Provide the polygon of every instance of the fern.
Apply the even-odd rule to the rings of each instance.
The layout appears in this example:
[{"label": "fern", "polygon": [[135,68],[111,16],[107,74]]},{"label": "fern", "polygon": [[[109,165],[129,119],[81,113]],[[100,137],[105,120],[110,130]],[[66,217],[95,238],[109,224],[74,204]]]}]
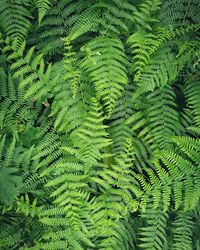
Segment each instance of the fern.
[{"label": "fern", "polygon": [[97,227],[99,240],[97,240],[98,246],[104,249],[109,247],[115,249],[129,249],[131,247],[135,249],[133,237],[134,231],[132,235],[128,235],[126,221],[130,219],[130,212],[137,210],[137,205],[138,205],[136,200],[132,200],[131,195],[133,191],[132,184],[134,180],[130,175],[129,177],[131,164],[133,160],[132,157],[132,141],[127,139],[124,152],[120,156],[115,158],[115,162],[111,165],[110,169],[108,166],[99,166],[99,170],[95,174],[95,176],[90,179],[95,182],[96,182],[100,189],[103,193],[96,199],[92,203],[92,212],[96,227]]},{"label": "fern", "polygon": [[140,233],[140,239],[143,243],[142,242],[139,246],[143,249],[155,249],[159,250],[160,249],[164,249],[165,246],[167,242],[166,235],[167,218],[167,214],[158,209],[156,210],[152,209],[148,209],[147,212],[142,215],[142,217],[146,223],[146,227],[142,227]]},{"label": "fern", "polygon": [[200,159],[199,155],[200,147],[199,64],[200,60],[199,13],[200,4],[198,0],[177,0],[173,1],[145,0],[140,1],[122,0],[74,0],[2,0],[0,8],[0,182],[0,249],[5,250],[9,249],[50,250],[82,250],[86,249],[117,250],[143,249],[156,250],[179,250],[200,249],[199,222],[200,205]]},{"label": "fern", "polygon": [[[66,71],[64,67],[64,63],[61,63],[54,66],[52,70],[55,75],[59,72],[59,76],[60,84],[52,87],[54,92],[56,95],[52,103],[51,110],[51,115],[54,119],[54,125],[55,129],[59,132],[63,132],[70,133],[75,129],[81,125],[84,120],[86,113],[86,109],[88,106],[90,97],[90,86],[87,87],[86,82],[81,81],[77,90],[77,78],[73,76],[68,76],[66,80],[64,80],[66,75]],[[69,83],[73,80],[73,85]],[[67,63],[67,67],[69,67],[68,65]],[[74,97],[73,99],[73,95],[75,95]]]},{"label": "fern", "polygon": [[75,2],[71,0],[69,1],[63,0],[59,1],[53,1],[51,8],[47,13],[42,20],[41,24],[40,33],[40,42],[37,47],[42,50],[43,53],[52,55],[53,54],[61,54],[64,50],[64,44],[61,38],[68,36],[74,24],[78,21],[79,17],[84,10],[88,7],[89,2],[81,1]]},{"label": "fern", "polygon": [[150,0],[146,0],[138,6],[138,10],[134,13],[134,18],[136,26],[140,27],[144,29],[151,30],[152,28],[152,23],[154,23],[158,21],[155,17],[156,14],[160,8],[161,1],[157,0],[149,1]]},{"label": "fern", "polygon": [[199,23],[200,19],[199,14],[199,10],[200,6],[198,0],[187,1],[183,0],[179,1],[178,0],[174,1],[169,1],[164,3],[161,9],[160,15],[160,19],[164,25],[172,25],[178,27],[183,26],[187,26],[188,24],[195,23]]},{"label": "fern", "polygon": [[[152,91],[157,87],[161,87],[165,86],[176,78],[178,74],[178,68],[177,61],[175,61],[174,55],[171,54],[168,50],[169,49],[161,49],[151,60],[151,61],[144,72],[141,76],[137,84],[138,84],[138,88],[136,92],[135,94],[134,92],[133,98],[135,99],[140,95],[147,92]],[[175,65],[172,69],[171,64]]]},{"label": "fern", "polygon": [[[13,140],[6,152],[5,153],[3,148],[5,144],[5,137],[4,137],[2,138],[1,139],[1,150],[2,154],[1,159],[2,159],[0,171],[0,197],[0,201],[8,205],[12,204],[12,203],[19,192],[20,188],[22,184],[22,178],[17,174],[18,170],[17,168],[13,167],[12,166],[14,156],[15,144],[16,143],[15,138]],[[8,190],[7,186],[8,187],[10,188]]]},{"label": "fern", "polygon": [[104,130],[107,126],[102,124],[103,120],[101,116],[102,114],[100,106],[99,106],[97,101],[94,97],[92,100],[91,98],[91,105],[90,110],[87,115],[85,121],[82,125],[81,127],[80,127],[71,134],[72,139],[74,146],[75,144],[79,148],[78,153],[80,158],[90,166],[91,165],[95,163],[97,159],[100,159],[101,155],[101,150],[106,147],[111,143],[111,139],[107,139],[108,133]]},{"label": "fern", "polygon": [[75,58],[75,52],[71,52],[72,45],[71,47],[70,44],[70,43],[67,39],[65,42],[65,50],[67,50],[68,51],[64,54],[65,58],[64,62],[66,70],[65,80],[69,79],[73,95],[73,97],[74,99],[76,95],[78,90],[78,86],[79,84],[81,71],[79,69],[77,64],[77,60]]},{"label": "fern", "polygon": [[156,33],[152,33],[141,30],[138,31],[133,34],[128,38],[127,43],[130,44],[131,51],[133,55],[133,60],[134,66],[133,64],[133,69],[135,73],[135,81],[138,81],[146,65],[150,64],[150,59],[151,55],[155,53],[159,48],[163,44],[173,36],[173,32],[169,30],[161,28],[157,28]]},{"label": "fern", "polygon": [[[6,228],[1,231],[0,238],[0,245],[2,248],[3,249],[14,247],[21,241],[21,234],[19,233],[14,232],[10,227],[8,227]],[[9,234],[12,232],[12,235]]]},{"label": "fern", "polygon": [[[87,202],[88,196],[87,192],[88,186],[85,182],[87,179],[87,174],[84,169],[84,164],[79,163],[78,159],[72,158],[71,162],[61,162],[55,165],[48,170],[43,172],[42,175],[45,175],[53,171],[55,178],[47,183],[45,187],[53,187],[54,189],[51,195],[54,199],[54,204],[61,208],[58,210],[54,207],[45,209],[41,211],[39,215],[41,223],[51,226],[53,230],[52,229],[43,236],[44,242],[40,244],[40,248],[45,249],[49,247],[53,249],[57,249],[57,247],[62,246],[64,242],[73,248],[82,249],[82,243],[88,245],[93,245],[90,239],[91,236],[88,231],[87,227],[88,223],[91,224],[88,217],[88,213]],[[57,243],[49,245],[48,239],[53,238]],[[64,229],[62,231],[56,232],[58,227],[62,227]]]},{"label": "fern", "polygon": [[122,94],[123,88],[123,84],[127,84],[127,78],[125,65],[127,65],[127,61],[125,55],[123,51],[123,46],[120,40],[103,37],[99,37],[94,40],[88,43],[86,46],[82,47],[82,51],[86,51],[86,56],[83,61],[81,67],[85,68],[94,85],[95,85],[96,95],[98,99],[103,100],[106,111],[108,116],[111,115],[113,109],[115,105],[116,101]]},{"label": "fern", "polygon": [[3,0],[0,9],[0,11],[1,27],[7,36],[8,36],[13,40],[11,41],[16,40],[17,47],[18,46],[20,46],[27,36],[27,34],[31,26],[30,20],[31,14],[29,10],[30,6],[30,4],[28,0],[20,1],[22,0],[15,0],[11,1],[7,0]]},{"label": "fern", "polygon": [[147,97],[148,108],[147,109],[147,118],[149,125],[149,134],[146,134],[145,128],[139,133],[139,137],[142,137],[145,142],[149,140],[149,144],[154,143],[151,147],[162,148],[160,149],[169,147],[170,137],[180,133],[180,126],[178,114],[176,111],[175,100],[174,102],[175,97],[173,94],[172,89],[167,87],[163,88],[154,90],[154,92],[149,94]]},{"label": "fern", "polygon": [[187,214],[179,214],[175,219],[173,223],[173,243],[174,241],[173,248],[174,250],[179,249],[187,250],[192,248],[192,240],[191,235],[192,237],[192,231],[193,223],[191,219],[191,216]]},{"label": "fern", "polygon": [[187,83],[185,90],[185,92],[187,100],[188,109],[189,114],[191,114],[193,118],[194,124],[195,126],[199,126],[200,121],[199,120],[199,111],[200,111],[198,99],[199,88],[199,84],[198,81],[193,81],[195,82],[191,82]]},{"label": "fern", "polygon": [[38,21],[40,25],[41,23],[41,22],[47,12],[50,8],[51,6],[51,2],[48,0],[43,1],[39,0],[35,0],[35,5],[37,6],[38,10]]},{"label": "fern", "polygon": [[[46,69],[44,63],[42,54],[40,54],[33,58],[34,48],[35,47],[30,48],[26,54],[24,53],[25,47],[25,41],[22,45],[18,50],[19,51],[15,51],[16,47],[16,43],[15,42],[10,45],[8,40],[5,41],[7,45],[5,46],[4,51],[9,53],[8,57],[8,60],[12,60],[11,59],[15,61],[11,66],[10,70],[13,72],[13,76],[14,78],[18,78],[20,81],[19,86],[20,88],[24,88],[27,89],[25,94],[24,98],[28,98],[31,97],[37,99],[43,97],[47,92],[47,82],[51,82],[51,64],[48,65]],[[31,86],[29,85],[33,82],[35,83]],[[28,90],[27,86],[29,87]]]}]

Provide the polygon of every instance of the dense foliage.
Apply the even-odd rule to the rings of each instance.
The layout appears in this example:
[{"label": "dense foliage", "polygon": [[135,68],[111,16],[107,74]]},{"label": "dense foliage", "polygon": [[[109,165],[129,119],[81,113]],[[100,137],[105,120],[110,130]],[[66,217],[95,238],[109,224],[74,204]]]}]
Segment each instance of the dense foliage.
[{"label": "dense foliage", "polygon": [[0,7],[0,145],[0,249],[5,250],[44,250],[90,250],[94,249],[109,250],[147,249],[152,250],[200,250],[200,244],[200,115],[200,0],[21,0],[0,0]]}]

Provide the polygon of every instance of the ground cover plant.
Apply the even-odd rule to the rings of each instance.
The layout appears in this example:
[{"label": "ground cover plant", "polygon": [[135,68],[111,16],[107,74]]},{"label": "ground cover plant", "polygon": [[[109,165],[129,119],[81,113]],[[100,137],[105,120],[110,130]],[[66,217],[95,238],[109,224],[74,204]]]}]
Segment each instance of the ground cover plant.
[{"label": "ground cover plant", "polygon": [[93,250],[187,250],[200,249],[200,120],[200,0],[195,0],[0,0],[0,211],[0,249],[5,250]]}]

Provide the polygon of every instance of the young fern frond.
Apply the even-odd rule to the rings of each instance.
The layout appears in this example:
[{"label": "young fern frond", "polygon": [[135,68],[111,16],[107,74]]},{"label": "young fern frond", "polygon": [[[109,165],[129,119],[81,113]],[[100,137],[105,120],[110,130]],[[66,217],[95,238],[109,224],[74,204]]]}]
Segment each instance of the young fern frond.
[{"label": "young fern frond", "polygon": [[72,45],[70,45],[70,42],[67,38],[64,42],[65,50],[66,51],[64,54],[64,66],[66,70],[65,80],[69,80],[70,82],[71,88],[73,95],[72,97],[75,98],[78,91],[80,78],[81,72],[79,68],[79,65],[77,65],[77,58],[76,53],[71,51],[72,47]]}]

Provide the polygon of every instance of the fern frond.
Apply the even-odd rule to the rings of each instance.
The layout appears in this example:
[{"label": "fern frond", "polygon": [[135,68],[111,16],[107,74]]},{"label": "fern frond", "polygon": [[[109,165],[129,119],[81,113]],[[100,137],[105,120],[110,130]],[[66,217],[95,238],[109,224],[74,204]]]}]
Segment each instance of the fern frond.
[{"label": "fern frond", "polygon": [[140,4],[137,11],[134,14],[134,18],[136,25],[140,30],[140,28],[150,30],[152,29],[152,23],[154,23],[158,21],[155,17],[155,15],[158,11],[160,9],[161,1],[159,0],[152,0],[154,1],[148,0],[144,0],[143,3]]},{"label": "fern frond", "polygon": [[31,126],[33,123],[34,119],[34,115],[31,111],[31,104],[26,103],[18,98],[18,100],[13,100],[9,98],[5,98],[0,104],[1,123],[0,124],[1,133],[5,134],[8,133],[12,133],[18,141],[19,137],[19,132],[22,132],[25,128],[25,123],[26,125],[27,126]]},{"label": "fern frond", "polygon": [[73,94],[73,98],[75,98],[78,90],[80,78],[81,71],[80,70],[78,67],[77,62],[77,57],[75,54],[75,52],[71,52],[72,45],[70,45],[70,41],[67,39],[66,38],[64,43],[65,47],[65,51],[66,51],[64,54],[64,66],[66,70],[65,80],[69,80],[70,81],[71,89]]},{"label": "fern frond", "polygon": [[57,54],[62,54],[64,50],[64,44],[62,38],[68,36],[72,28],[78,21],[82,12],[88,8],[89,2],[83,1],[83,0],[76,2],[72,0],[67,1],[65,0],[57,0],[52,2],[51,8],[44,17],[41,22],[40,29],[40,42],[38,43],[38,47],[43,53],[52,55]]},{"label": "fern frond", "polygon": [[2,137],[4,138],[1,138],[1,148],[2,154],[0,172],[0,199],[1,203],[8,205],[11,205],[18,194],[21,186],[22,186],[22,179],[19,175],[19,169],[16,168],[14,164],[14,159],[16,151],[16,141],[15,136],[13,139],[7,149],[6,151],[6,147],[5,142],[6,137]]},{"label": "fern frond", "polygon": [[171,147],[171,143],[170,138],[174,135],[180,135],[180,123],[176,105],[175,102],[175,96],[172,87],[167,86],[160,88],[155,88],[153,92],[151,92],[144,97],[141,102],[135,100],[133,104],[135,105],[135,113],[128,118],[125,123],[131,126],[133,132],[136,132],[138,137],[154,152],[154,149]]},{"label": "fern frond", "polygon": [[191,116],[192,116],[192,120],[194,121],[194,125],[198,127],[200,124],[200,107],[199,100],[200,90],[200,86],[199,81],[191,81],[186,84],[185,91],[187,105],[189,110],[188,111]]},{"label": "fern frond", "polygon": [[[173,54],[168,51],[170,50],[163,48],[165,49],[160,49],[151,59],[149,63],[140,77],[138,83],[137,81],[138,87],[135,94],[134,92],[133,99],[139,98],[138,97],[138,96],[150,91],[154,90],[156,86],[161,87],[165,86],[175,80],[178,74],[179,70],[177,63]],[[171,66],[173,63],[173,69]]]},{"label": "fern frond", "polygon": [[[75,92],[78,91],[73,99],[73,94],[72,87],[69,80],[70,79],[64,80],[66,72],[63,63],[60,63],[53,66],[52,73],[54,76],[59,75],[59,79],[60,83],[58,86],[57,84],[52,88],[55,95],[55,97],[52,103],[50,116],[54,118],[54,125],[55,129],[59,132],[63,132],[70,133],[75,129],[80,126],[80,125],[84,120],[90,97],[90,93],[91,89],[85,82],[80,82],[79,89],[75,91],[76,87],[74,90]],[[86,85],[89,87],[85,89]]]},{"label": "fern frond", "polygon": [[35,100],[42,98],[48,91],[47,87],[52,81],[52,80],[56,82],[57,78],[51,80],[51,63],[45,68],[44,62],[42,53],[33,58],[34,48],[29,49],[27,53],[24,52],[26,43],[24,41],[18,50],[16,50],[16,42],[10,43],[8,39],[5,41],[7,44],[3,50],[8,53],[7,60],[14,60],[10,68],[13,74],[13,77],[19,79],[20,83],[19,84],[19,88],[27,90],[24,97],[26,99],[31,97],[37,99]]},{"label": "fern frond", "polygon": [[34,0],[35,4],[38,9],[38,21],[40,25],[41,23],[41,22],[47,12],[51,7],[51,2],[48,0]]},{"label": "fern frond", "polygon": [[180,124],[177,109],[175,102],[175,96],[171,87],[166,86],[166,87],[155,89],[153,93],[151,93],[147,96],[147,100],[149,107],[146,112],[147,112],[147,117],[149,129],[149,135],[145,134],[145,135],[140,132],[139,135],[146,141],[144,138],[150,136],[153,144],[151,149],[156,148],[165,149],[170,146],[170,139],[172,136],[180,133]]},{"label": "fern frond", "polygon": [[172,233],[173,231],[173,249],[176,250],[188,250],[192,249],[192,231],[194,224],[190,215],[188,214],[180,213],[182,214],[177,215],[174,221],[173,222]]},{"label": "fern frond", "polygon": [[199,25],[200,19],[199,13],[200,9],[199,1],[197,0],[188,1],[186,0],[180,0],[182,1],[177,0],[173,1],[174,0],[169,0],[171,1],[164,2],[161,9],[159,18],[164,25],[171,25],[177,27],[186,26],[192,23],[198,23]]},{"label": "fern frond", "polygon": [[6,248],[8,249],[14,247],[19,244],[22,239],[22,235],[21,232],[14,232],[13,228],[7,227],[6,228],[1,230],[0,237],[0,246],[2,249],[6,249]]},{"label": "fern frond", "polygon": [[173,142],[176,143],[183,153],[188,156],[188,157],[198,165],[200,161],[199,153],[200,151],[200,141],[199,139],[195,139],[188,136],[178,136],[180,137],[176,137],[172,138]]},{"label": "fern frond", "polygon": [[140,241],[144,242],[138,245],[143,249],[146,249],[159,250],[163,249],[167,242],[166,231],[168,215],[164,212],[163,211],[158,209],[156,210],[151,208],[146,211],[142,216],[146,224],[146,226],[141,228],[140,231]]},{"label": "fern frond", "polygon": [[129,128],[125,122],[128,117],[132,115],[133,111],[134,113],[133,106],[131,100],[133,88],[129,85],[128,84],[125,88],[124,95],[123,93],[122,97],[117,100],[115,108],[111,116],[108,130],[112,139],[113,143],[111,145],[111,150],[114,154],[118,154],[123,150],[123,146],[124,146],[127,139],[132,137],[132,133],[130,128]]},{"label": "fern frond", "polygon": [[92,217],[94,221],[97,232],[97,237],[96,241],[97,243],[97,247],[101,249],[121,249],[126,250],[130,249],[135,249],[134,238],[134,233],[132,230],[132,234],[128,234],[128,229],[126,221],[130,220],[127,215],[125,215],[126,211],[123,211],[124,207],[121,203],[111,197],[113,196],[105,195],[101,195],[96,199],[92,202],[91,207],[92,211]]},{"label": "fern frond", "polygon": [[131,35],[126,42],[130,45],[131,51],[133,55],[133,69],[135,73],[134,77],[135,81],[139,81],[139,79],[145,67],[145,66],[149,64],[151,55],[155,53],[158,49],[163,44],[172,37],[173,33],[170,29],[161,28],[157,28],[156,32],[154,33],[147,32],[143,30],[140,30]]},{"label": "fern frond", "polygon": [[123,84],[127,84],[128,79],[127,78],[125,65],[127,65],[127,59],[126,59],[123,46],[120,40],[106,37],[99,37],[94,40],[90,42],[81,49],[86,52],[86,56],[82,63],[82,68],[85,68],[92,82],[95,86],[96,91],[96,95],[99,100],[103,100],[106,111],[108,116],[111,115],[116,102],[119,97],[122,96],[123,89]]},{"label": "fern frond", "polygon": [[18,47],[20,46],[25,39],[29,30],[31,25],[30,21],[31,15],[30,10],[29,12],[30,5],[29,1],[25,0],[26,1],[16,0],[11,1],[7,0],[3,0],[1,1],[0,12],[0,24],[4,32],[5,32],[6,36],[8,36],[13,40],[11,41],[16,40],[17,46]]},{"label": "fern frond", "polygon": [[136,9],[128,0],[122,2],[118,0],[112,0],[108,2],[104,0],[102,1],[98,1],[91,6],[79,16],[78,22],[73,26],[70,32],[69,39],[74,40],[80,36],[88,32],[94,32],[102,34],[109,36],[112,34],[128,33],[130,27],[134,20],[132,14]]},{"label": "fern frond", "polygon": [[17,199],[17,208],[16,212],[20,212],[25,214],[27,216],[33,217],[37,215],[38,212],[36,208],[37,203],[37,199],[34,199],[32,203],[31,202],[29,197],[27,193],[26,192],[25,196],[21,196],[21,197]]},{"label": "fern frond", "polygon": [[95,98],[91,98],[91,104],[90,109],[86,118],[82,125],[71,134],[72,140],[75,146],[79,148],[79,152],[78,153],[81,158],[85,163],[89,165],[93,164],[98,160],[96,159],[101,159],[101,153],[102,149],[108,146],[111,142],[111,140],[107,138],[108,134],[105,129],[107,128],[107,126],[103,124],[103,120],[101,108],[98,102]]}]

